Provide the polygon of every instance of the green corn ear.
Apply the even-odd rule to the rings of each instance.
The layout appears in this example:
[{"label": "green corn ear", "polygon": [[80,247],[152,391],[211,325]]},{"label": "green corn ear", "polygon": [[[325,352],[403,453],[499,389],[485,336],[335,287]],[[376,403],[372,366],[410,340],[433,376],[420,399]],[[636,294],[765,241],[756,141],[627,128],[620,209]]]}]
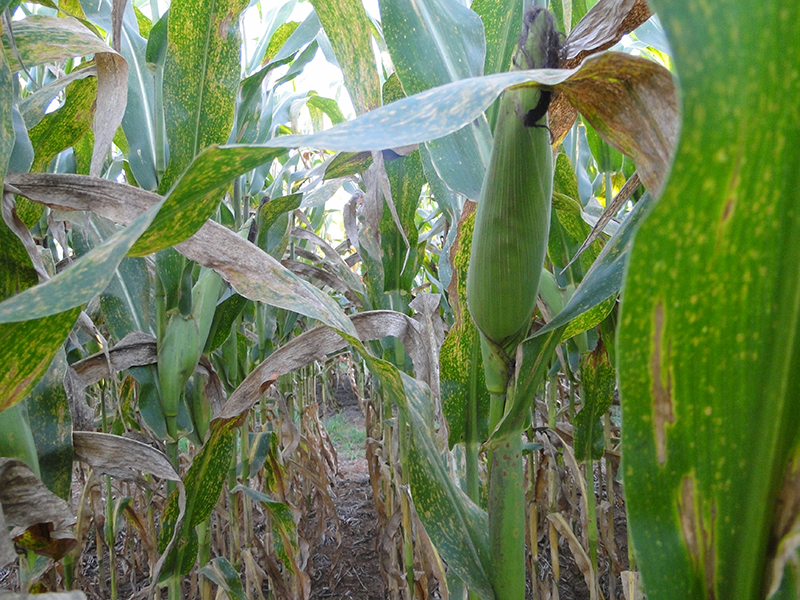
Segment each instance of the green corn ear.
[{"label": "green corn ear", "polygon": [[191,317],[187,318],[177,313],[172,315],[167,325],[165,335],[158,349],[158,374],[164,412],[170,437],[177,442],[177,420],[178,408],[185,385],[192,374],[198,361],[202,345],[197,321]]},{"label": "green corn ear", "polygon": [[[501,99],[490,163],[478,204],[468,273],[467,294],[470,312],[486,343],[510,353],[527,333],[536,303],[538,286],[548,240],[553,173],[550,134],[544,117],[550,93],[531,87],[519,87],[505,91]],[[550,13],[543,9],[535,9],[526,15],[519,47],[514,57],[514,70],[552,67],[558,60],[558,39]]]}]

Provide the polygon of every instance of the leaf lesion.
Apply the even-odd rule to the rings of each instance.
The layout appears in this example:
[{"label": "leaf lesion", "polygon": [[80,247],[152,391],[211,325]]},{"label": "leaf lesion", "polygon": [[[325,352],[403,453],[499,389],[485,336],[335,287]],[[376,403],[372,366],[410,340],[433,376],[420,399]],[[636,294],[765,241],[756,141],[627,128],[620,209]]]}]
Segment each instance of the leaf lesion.
[{"label": "leaf lesion", "polygon": [[717,597],[715,589],[716,568],[715,528],[716,520],[716,510],[712,500],[707,512],[703,510],[702,499],[697,488],[696,476],[692,473],[683,477],[678,504],[682,537],[685,543],[689,557],[697,573],[702,574],[707,600],[715,600]]},{"label": "leaf lesion", "polygon": [[650,362],[652,381],[653,421],[657,458],[660,465],[664,465],[667,457],[666,438],[667,426],[674,424],[675,420],[673,405],[671,373],[670,369],[671,359],[671,342],[664,340],[665,319],[663,302],[659,301],[655,308],[653,320],[653,344]]}]

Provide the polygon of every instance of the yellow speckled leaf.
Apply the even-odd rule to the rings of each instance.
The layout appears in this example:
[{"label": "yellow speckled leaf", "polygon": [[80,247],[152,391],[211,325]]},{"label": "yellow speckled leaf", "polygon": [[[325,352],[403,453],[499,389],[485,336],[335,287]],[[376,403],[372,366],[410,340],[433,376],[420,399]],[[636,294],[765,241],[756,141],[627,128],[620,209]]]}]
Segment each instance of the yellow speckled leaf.
[{"label": "yellow speckled leaf", "polygon": [[171,3],[168,27],[168,44],[164,73],[164,106],[170,157],[166,172],[159,185],[160,194],[166,193],[201,150],[213,144],[226,143],[233,124],[235,100],[240,78],[240,46],[239,15],[248,4],[247,0],[177,0]]}]

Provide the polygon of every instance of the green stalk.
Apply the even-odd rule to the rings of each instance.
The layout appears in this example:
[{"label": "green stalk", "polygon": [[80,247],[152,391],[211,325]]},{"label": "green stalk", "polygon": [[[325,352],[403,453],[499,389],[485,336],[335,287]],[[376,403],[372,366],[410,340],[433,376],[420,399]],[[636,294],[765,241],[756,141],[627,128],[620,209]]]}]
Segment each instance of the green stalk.
[{"label": "green stalk", "polygon": [[[466,486],[467,496],[478,505],[480,498],[479,459],[479,451],[480,441],[478,437],[478,387],[477,372],[472,368],[471,373],[470,387],[467,408],[465,440]],[[471,354],[471,364],[477,364],[480,359],[479,345],[474,342]]]},{"label": "green stalk", "polygon": [[585,463],[586,477],[587,526],[587,536],[589,544],[589,550],[591,563],[595,574],[593,585],[597,587],[597,578],[598,574],[597,565],[597,553],[598,531],[596,511],[596,502],[594,488],[593,463],[590,457]]}]

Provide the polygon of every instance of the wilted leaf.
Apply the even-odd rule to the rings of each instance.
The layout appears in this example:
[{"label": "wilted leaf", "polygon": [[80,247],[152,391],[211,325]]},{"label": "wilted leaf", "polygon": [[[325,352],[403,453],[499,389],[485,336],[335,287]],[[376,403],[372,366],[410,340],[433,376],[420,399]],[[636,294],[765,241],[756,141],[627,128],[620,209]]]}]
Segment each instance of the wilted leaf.
[{"label": "wilted leaf", "polygon": [[[64,59],[98,53],[109,53],[113,51],[105,42],[77,20],[71,17],[59,18],[41,15],[30,15],[24,19],[13,23],[14,39],[21,58],[27,68],[48,63],[56,63]],[[21,69],[11,50],[7,32],[3,37],[4,50],[10,61],[11,68],[15,72]]]},{"label": "wilted leaf", "polygon": [[[261,397],[265,388],[279,376],[307,365],[316,360],[324,360],[327,355],[348,346],[348,342],[333,330],[323,327],[319,327],[296,337],[272,354],[252,371],[231,395],[217,418],[225,419],[237,417],[247,412]],[[417,323],[405,314],[393,311],[369,311],[351,316],[352,323],[361,341],[368,341],[390,336],[396,337],[403,342],[415,366],[415,371],[419,377],[425,377],[432,367],[426,360],[425,345],[426,341],[420,334]]]},{"label": "wilted leaf", "polygon": [[88,386],[98,382],[102,379],[111,377],[113,374],[109,372],[109,358],[114,371],[118,372],[134,366],[139,366],[156,363],[157,359],[156,341],[153,336],[140,332],[132,332],[108,351],[108,355],[104,352],[99,352],[72,364],[71,367],[80,378],[84,386]]},{"label": "wilted leaf", "polygon": [[[96,100],[97,108],[95,112],[92,127],[94,134],[94,146],[89,174],[93,176],[100,176],[114,137],[123,119],[127,102],[128,65],[126,60],[115,52],[104,52],[95,54],[97,81],[97,95]],[[119,43],[118,37],[114,39]]]},{"label": "wilted leaf", "polygon": [[[13,528],[10,533],[16,543],[41,555],[58,560],[70,551],[76,544],[76,540],[69,528],[75,521],[66,502],[49,491],[45,486],[22,461],[8,458],[0,458],[0,503],[7,525]],[[4,529],[0,534],[7,535]]]},{"label": "wilted leaf", "polygon": [[141,481],[140,473],[151,474],[163,479],[180,482],[180,477],[165,455],[157,449],[138,441],[120,436],[96,432],[76,431],[73,434],[73,444],[76,459],[88,464],[97,474],[107,474],[121,481]]},{"label": "wilted leaf", "polygon": [[568,68],[578,65],[586,56],[609,48],[615,44],[626,34],[632,31],[649,19],[651,14],[645,0],[599,0],[586,14],[570,33],[564,46],[562,68]]},{"label": "wilted leaf", "polygon": [[[204,266],[214,269],[243,296],[306,315],[326,323],[339,330],[354,333],[352,326],[334,299],[293,275],[266,253],[219,224],[209,221],[192,238],[176,247],[181,253]],[[52,206],[68,207],[73,210],[91,210],[118,222],[130,223],[143,211],[160,201],[158,195],[128,186],[107,181],[71,175],[36,174],[13,176],[14,185],[39,202]],[[214,149],[204,151],[213,156]]]}]

